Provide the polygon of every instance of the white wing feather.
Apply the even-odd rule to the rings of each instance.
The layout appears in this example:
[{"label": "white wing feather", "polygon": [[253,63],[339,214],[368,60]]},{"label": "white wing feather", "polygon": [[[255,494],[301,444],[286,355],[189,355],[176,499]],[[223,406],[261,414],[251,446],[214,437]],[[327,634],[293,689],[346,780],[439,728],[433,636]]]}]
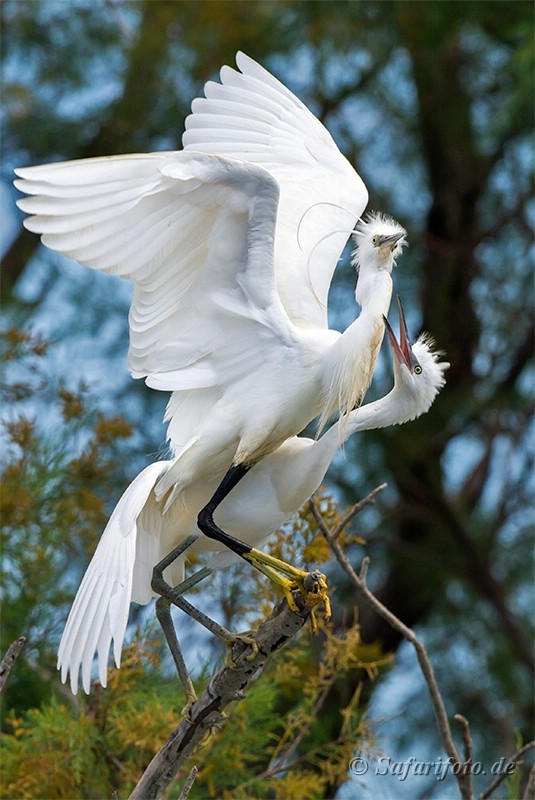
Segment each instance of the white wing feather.
[{"label": "white wing feather", "polygon": [[63,682],[69,673],[71,690],[76,694],[80,668],[84,691],[89,694],[93,656],[98,653],[99,679],[102,685],[106,686],[108,656],[112,640],[115,664],[119,666],[131,599],[147,603],[153,595],[145,584],[138,586],[140,573],[134,570],[137,554],[149,551],[153,566],[161,558],[159,532],[158,528],[148,531],[138,525],[138,521],[157,480],[167,469],[170,462],[163,461],[152,464],[142,471],[123,494],[113,512],[80,585],[67,621],[58,652],[58,664]]},{"label": "white wing feather", "polygon": [[185,150],[203,151],[230,156],[261,166],[275,178],[281,188],[275,242],[275,277],[282,302],[292,322],[303,327],[327,327],[327,296],[334,269],[357,219],[362,215],[368,200],[368,193],[362,180],[339,150],[325,127],[287,88],[257,63],[242,53],[237,53],[236,61],[241,73],[224,66],[220,73],[221,83],[207,82],[204,97],[193,100],[191,115],[187,119],[183,142]]},{"label": "white wing feather", "polygon": [[135,280],[135,291],[129,317],[130,333],[129,364],[134,377],[145,377],[148,385],[163,390],[187,390],[226,385],[254,364],[261,364],[268,351],[272,352],[289,342],[291,325],[277,295],[273,265],[273,245],[279,189],[276,182],[264,169],[216,156],[181,152],[101,158],[19,169],[18,189],[34,196],[18,201],[21,209],[33,215],[23,222],[28,229],[41,234],[43,243],[83,264]]}]

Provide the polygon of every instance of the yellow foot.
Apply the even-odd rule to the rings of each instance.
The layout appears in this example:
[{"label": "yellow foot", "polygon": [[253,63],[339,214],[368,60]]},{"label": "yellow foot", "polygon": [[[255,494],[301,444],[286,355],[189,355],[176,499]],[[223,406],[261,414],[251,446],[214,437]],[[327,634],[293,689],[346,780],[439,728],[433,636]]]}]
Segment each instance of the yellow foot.
[{"label": "yellow foot", "polygon": [[[297,590],[300,591],[308,607],[314,607],[320,603],[324,603],[327,618],[331,617],[331,606],[327,591],[328,587],[325,575],[318,570],[307,572],[298,569],[274,557],[253,548],[244,558],[282,588],[290,608],[295,612],[300,611],[291,593]],[[315,620],[312,622],[313,630],[315,626]]]},{"label": "yellow foot", "polygon": [[[314,607],[323,601],[325,608],[325,615],[328,620],[331,615],[331,608],[330,599],[327,593],[328,586],[325,575],[317,570],[311,573],[307,573],[302,581],[291,581],[287,591],[285,593],[289,604],[292,610],[298,611],[295,601],[292,595],[292,591],[299,590],[304,597],[305,603],[308,607]],[[310,615],[310,622],[312,633],[316,635],[318,627],[313,609]]]},{"label": "yellow foot", "polygon": [[324,603],[327,617],[331,616],[331,609],[330,600],[327,593],[328,586],[326,576],[318,570],[305,574],[301,585],[297,585],[304,597],[306,605],[314,607],[320,603]]},{"label": "yellow foot", "polygon": [[181,716],[187,718],[188,721],[191,722],[191,708],[198,698],[195,692],[188,692],[186,695],[187,701],[184,707],[181,712]]},{"label": "yellow foot", "polygon": [[251,661],[255,658],[258,653],[258,646],[252,635],[242,634],[238,634],[234,635],[230,635],[225,641],[227,649],[227,654],[225,660],[225,665],[232,669],[237,669],[237,665],[232,656],[232,648],[237,642],[242,643],[251,647],[251,652],[246,656],[246,660]]},{"label": "yellow foot", "polygon": [[219,734],[229,717],[224,712],[220,712],[220,719],[216,722],[211,725],[200,743],[199,748],[202,749],[206,748],[211,742],[214,737]]}]

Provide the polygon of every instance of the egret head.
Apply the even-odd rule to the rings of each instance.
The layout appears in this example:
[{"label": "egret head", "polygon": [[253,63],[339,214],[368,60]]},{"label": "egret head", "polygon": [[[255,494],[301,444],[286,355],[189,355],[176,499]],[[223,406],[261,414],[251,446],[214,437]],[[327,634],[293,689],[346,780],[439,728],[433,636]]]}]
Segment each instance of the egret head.
[{"label": "egret head", "polygon": [[428,411],[435,398],[445,384],[444,372],[449,366],[449,362],[439,361],[443,352],[434,350],[434,340],[426,333],[421,334],[415,343],[411,344],[407,331],[402,305],[398,296],[398,303],[400,323],[399,342],[385,317],[385,325],[393,354],[396,400],[405,411],[406,416],[405,421],[413,419]]},{"label": "egret head", "polygon": [[406,243],[406,230],[392,218],[378,212],[370,212],[365,219],[359,221],[353,233],[355,248],[352,254],[352,262],[359,272],[368,267],[379,269],[384,269],[391,272],[397,257]]}]

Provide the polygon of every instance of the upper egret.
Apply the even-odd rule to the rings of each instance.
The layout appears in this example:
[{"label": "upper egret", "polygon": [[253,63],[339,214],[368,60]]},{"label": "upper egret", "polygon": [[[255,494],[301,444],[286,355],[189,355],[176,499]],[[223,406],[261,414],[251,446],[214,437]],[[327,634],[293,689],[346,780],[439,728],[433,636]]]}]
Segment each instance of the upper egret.
[{"label": "upper egret", "polygon": [[[158,500],[155,490],[159,478],[172,465],[173,461],[163,461],[149,466],[138,475],[118,502],[80,586],[71,610],[60,645],[58,663],[64,682],[70,672],[71,690],[77,692],[80,667],[84,691],[89,692],[93,656],[98,651],[99,680],[105,687],[109,652],[112,639],[115,663],[119,666],[130,601],[147,604],[153,595],[151,581],[153,567],[173,548],[195,530],[195,512],[213,492],[215,481],[190,486],[189,511],[180,513],[179,506],[163,514],[163,502]],[[411,348],[400,307],[400,343],[388,326],[388,331],[393,353],[395,386],[385,397],[362,406],[334,425],[317,440],[293,436],[251,469],[230,495],[221,503],[216,513],[217,523],[251,545],[260,545],[268,535],[286,522],[319,486],[332,459],[342,441],[358,431],[384,427],[409,421],[425,413],[444,384],[444,371],[448,366],[432,348],[432,339],[422,334]],[[172,564],[167,575],[168,580],[174,584],[184,580],[185,555]],[[235,556],[227,552],[215,556],[207,567],[212,569],[227,566]],[[222,549],[218,543],[199,537],[190,550]]]},{"label": "upper egret", "polygon": [[[249,468],[320,415],[322,426],[334,412],[348,413],[359,403],[368,387],[384,330],[383,317],[388,311],[392,289],[391,268],[405,241],[405,230],[392,220],[376,214],[357,226],[357,263],[359,274],[355,296],[362,310],[343,335],[327,328],[327,294],[334,267],[367,201],[367,189],[321,123],[277,80],[247,56],[237,54],[241,74],[223,67],[224,96],[217,104],[218,129],[211,128],[202,137],[229,140],[228,155],[189,150],[91,159],[17,169],[17,188],[32,196],[18,202],[31,215],[23,224],[41,236],[44,244],[86,265],[134,280],[135,290],[130,313],[129,364],[134,377],[144,377],[149,387],[172,392],[166,412],[173,462],[153,487],[159,501],[187,509],[187,487],[215,479],[216,491],[199,516],[199,528],[289,587],[281,572],[301,584],[305,574],[228,536],[213,521],[213,511]],[[191,117],[188,137],[194,136]]]}]

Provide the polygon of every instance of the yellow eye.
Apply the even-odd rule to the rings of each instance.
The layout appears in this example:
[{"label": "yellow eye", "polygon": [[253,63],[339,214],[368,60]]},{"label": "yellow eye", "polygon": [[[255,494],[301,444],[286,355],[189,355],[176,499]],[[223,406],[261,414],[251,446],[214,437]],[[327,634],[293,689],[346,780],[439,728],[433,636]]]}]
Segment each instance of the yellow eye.
[{"label": "yellow eye", "polygon": [[422,369],[420,365],[418,363],[414,368],[414,373],[418,375],[419,375],[422,373]]},{"label": "yellow eye", "polygon": [[372,237],[372,244],[376,246],[379,242],[379,237],[376,235]]}]

